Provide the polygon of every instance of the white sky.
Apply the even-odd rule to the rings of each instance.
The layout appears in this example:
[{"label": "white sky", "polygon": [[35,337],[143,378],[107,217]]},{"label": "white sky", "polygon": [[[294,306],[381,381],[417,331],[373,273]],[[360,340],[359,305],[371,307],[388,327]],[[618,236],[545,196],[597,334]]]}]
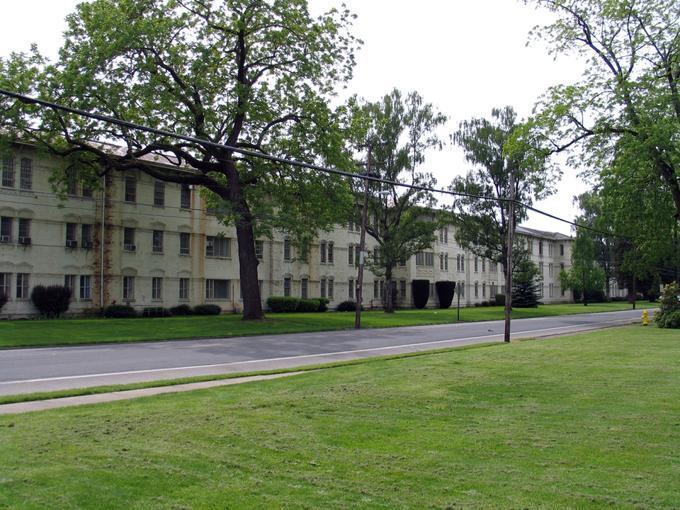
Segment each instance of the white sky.
[{"label": "white sky", "polygon": [[[538,97],[551,85],[576,81],[584,67],[574,58],[551,59],[545,48],[526,45],[528,31],[535,25],[549,19],[545,14],[514,0],[345,0],[350,10],[359,15],[353,33],[365,42],[358,55],[354,78],[347,91],[374,101],[395,87],[405,92],[415,90],[450,118],[442,135],[447,139],[462,120],[477,116],[489,116],[492,107],[512,105],[522,118],[528,115]],[[28,49],[31,43],[37,43],[42,53],[54,58],[61,44],[65,16],[74,10],[77,0],[3,0],[3,28],[0,32],[0,56]],[[537,205],[542,209],[572,220],[577,211],[572,204],[572,196],[588,189],[574,170],[564,166],[564,175],[557,194]],[[464,174],[468,167],[459,148],[448,144],[442,152],[430,155],[425,168],[435,173],[440,187],[447,187],[454,176]],[[570,226],[533,214],[525,226],[570,233]],[[309,0],[313,11],[339,5],[341,0]]]}]

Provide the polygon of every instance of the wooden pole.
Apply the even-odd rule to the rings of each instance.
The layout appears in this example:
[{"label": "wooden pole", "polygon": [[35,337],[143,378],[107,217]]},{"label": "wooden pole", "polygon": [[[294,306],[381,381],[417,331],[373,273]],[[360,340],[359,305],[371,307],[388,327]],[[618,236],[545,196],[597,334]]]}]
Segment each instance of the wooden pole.
[{"label": "wooden pole", "polygon": [[[356,295],[355,329],[361,329],[361,312],[363,296],[363,284],[364,268],[366,256],[365,250],[366,230],[368,215],[369,193],[369,180],[365,179],[365,186],[364,204],[362,212],[360,236],[360,251],[359,256]],[[371,175],[371,156],[372,148],[370,144],[368,147],[366,171],[366,175]]]},{"label": "wooden pole", "polygon": [[506,343],[510,343],[511,329],[512,293],[513,252],[514,234],[515,227],[514,223],[515,203],[515,185],[514,174],[510,170],[509,183],[509,194],[510,202],[508,203],[507,240],[506,276],[505,281],[505,317],[504,340]]}]

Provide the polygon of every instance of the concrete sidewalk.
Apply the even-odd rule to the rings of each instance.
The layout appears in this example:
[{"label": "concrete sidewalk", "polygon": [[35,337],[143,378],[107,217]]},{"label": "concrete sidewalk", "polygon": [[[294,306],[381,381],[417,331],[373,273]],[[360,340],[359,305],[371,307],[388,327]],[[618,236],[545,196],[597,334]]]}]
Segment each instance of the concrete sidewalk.
[{"label": "concrete sidewalk", "polygon": [[287,373],[236,378],[168,386],[79,396],[16,403],[0,405],[0,415],[10,415],[68,407],[126,400],[158,395],[184,392],[217,387],[241,384],[251,382],[268,380],[294,376],[305,372],[298,371]]}]

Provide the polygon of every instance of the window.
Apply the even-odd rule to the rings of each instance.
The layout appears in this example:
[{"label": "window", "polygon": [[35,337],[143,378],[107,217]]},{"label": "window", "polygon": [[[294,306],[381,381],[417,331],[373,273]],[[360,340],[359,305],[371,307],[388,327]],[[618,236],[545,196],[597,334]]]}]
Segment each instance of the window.
[{"label": "window", "polygon": [[7,243],[12,242],[13,218],[9,217],[0,217],[0,242]]},{"label": "window", "polygon": [[443,271],[444,271],[444,254],[440,254],[439,259],[440,270]]},{"label": "window", "polygon": [[498,271],[498,266],[497,262],[491,261],[490,261],[489,265],[489,269],[491,273],[497,273]]},{"label": "window", "polygon": [[565,265],[564,263],[560,263],[560,270],[563,271],[565,270]]},{"label": "window", "polygon": [[10,299],[11,293],[11,273],[0,273],[0,296],[3,295]]},{"label": "window", "polygon": [[190,255],[190,239],[191,233],[179,233],[180,247],[179,251],[180,255]]},{"label": "window", "polygon": [[554,297],[554,285],[555,284],[551,283],[549,285],[549,297],[552,298]]},{"label": "window", "polygon": [[448,227],[443,227],[445,228],[440,229],[439,235],[439,239],[440,243],[447,244],[448,242]]},{"label": "window", "polygon": [[320,297],[322,298],[326,298],[327,286],[327,282],[326,278],[321,278],[320,283]]},{"label": "window", "polygon": [[482,297],[485,298],[486,296],[486,282],[482,283]]},{"label": "window", "polygon": [[309,282],[308,278],[302,278],[301,281],[301,287],[300,285],[301,293],[301,298],[303,299],[307,299],[308,297],[308,288]]},{"label": "window", "polygon": [[477,298],[479,297],[479,287],[478,282],[475,282],[474,285],[474,297]]},{"label": "window", "polygon": [[206,279],[206,299],[213,300],[226,300],[230,298],[230,289],[229,280],[215,279]]},{"label": "window", "polygon": [[374,299],[379,299],[380,286],[380,282],[377,280],[375,280],[374,283]]},{"label": "window", "polygon": [[129,175],[124,177],[124,198],[125,202],[134,203],[136,202],[136,179],[133,175]]},{"label": "window", "polygon": [[134,300],[134,294],[135,280],[134,276],[123,276],[123,300]]},{"label": "window", "polygon": [[83,224],[81,227],[81,237],[82,247],[86,249],[91,249],[93,244],[92,239],[92,224]]},{"label": "window", "polygon": [[553,255],[553,244],[554,243],[550,242],[548,244],[548,254],[551,258]]},{"label": "window", "polygon": [[543,262],[539,262],[539,272],[541,277],[545,276],[544,275],[544,264]]},{"label": "window", "polygon": [[533,254],[533,240],[529,239],[526,240],[527,246],[527,250],[529,254]]},{"label": "window", "polygon": [[321,241],[319,246],[320,252],[320,263],[325,264],[327,259],[326,254],[327,256],[327,244],[325,241]]},{"label": "window", "polygon": [[153,230],[152,237],[152,251],[155,253],[163,253],[163,244],[164,232],[160,230]]},{"label": "window", "polygon": [[351,243],[348,247],[348,265],[350,265],[350,266],[354,265],[354,253],[355,255],[354,245],[351,245]]},{"label": "window", "polygon": [[554,265],[551,263],[549,263],[548,270],[549,277],[552,278],[554,275]]},{"label": "window", "polygon": [[543,256],[543,241],[539,241],[538,246],[538,252],[539,256]]},{"label": "window", "polygon": [[83,184],[82,189],[82,196],[88,198],[92,198],[93,196],[93,192],[92,188],[91,188],[85,184]]},{"label": "window", "polygon": [[564,256],[564,244],[560,244],[560,256]]},{"label": "window", "polygon": [[334,298],[334,280],[333,278],[329,278],[327,282],[327,295],[326,297],[331,300]]},{"label": "window", "polygon": [[406,261],[405,259],[401,259],[398,261],[398,265],[401,267],[405,267],[406,265]]},{"label": "window", "polygon": [[31,233],[30,235],[31,220],[24,218],[19,218],[18,227],[18,232],[19,242],[23,244],[30,244],[30,239]]},{"label": "window", "polygon": [[135,238],[135,228],[124,227],[124,250],[134,252],[132,251],[136,251]]},{"label": "window", "polygon": [[65,178],[66,192],[69,195],[77,195],[77,184],[78,182],[76,169],[70,168],[66,170]]},{"label": "window", "polygon": [[153,201],[155,207],[165,207],[165,183],[161,181],[155,181],[154,184],[154,203]]},{"label": "window", "polygon": [[475,257],[474,260],[474,272],[477,273],[478,273],[479,265],[479,261],[478,257]]},{"label": "window", "polygon": [[163,281],[161,277],[152,277],[152,300],[162,300],[162,293]]},{"label": "window", "polygon": [[20,175],[20,189],[25,190],[32,190],[32,160],[27,158],[22,158],[21,162]]},{"label": "window", "polygon": [[14,187],[15,183],[14,158],[4,158],[2,164],[2,187]]},{"label": "window", "polygon": [[460,272],[461,270],[461,259],[460,255],[457,255],[456,258],[456,271]]},{"label": "window", "polygon": [[187,185],[181,185],[180,194],[180,209],[191,209],[191,188]]},{"label": "window", "polygon": [[262,240],[256,240],[255,243],[255,248],[256,258],[259,260],[263,260],[264,244]]},{"label": "window", "polygon": [[91,281],[92,279],[90,275],[80,275],[80,285],[79,296],[81,300],[91,300]]},{"label": "window", "polygon": [[182,300],[188,300],[189,298],[189,278],[180,278],[179,281],[179,299]]},{"label": "window", "polygon": [[406,281],[404,280],[402,280],[399,282],[400,286],[400,291],[399,289],[400,297],[403,300],[407,299],[406,298]]},{"label": "window", "polygon": [[291,241],[288,239],[284,239],[284,244],[283,248],[284,252],[283,257],[284,257],[284,261],[290,261],[291,259]]},{"label": "window", "polygon": [[332,242],[328,242],[327,249],[327,260],[328,264],[333,264],[334,262],[334,243]]},{"label": "window", "polygon": [[210,257],[227,258],[231,256],[229,239],[224,237],[208,236],[206,243],[206,256]]},{"label": "window", "polygon": [[482,273],[485,273],[486,271],[486,259],[482,259]]},{"label": "window", "polygon": [[64,287],[65,287],[71,290],[71,294],[72,298],[75,294],[76,286],[76,275],[68,274],[64,276]]},{"label": "window", "polygon": [[284,280],[284,296],[286,297],[290,297],[292,292],[292,279],[289,277],[285,277]]},{"label": "window", "polygon": [[419,266],[434,267],[434,253],[430,252],[417,252],[416,255],[416,265]]},{"label": "window", "polygon": [[355,280],[353,279],[349,279],[348,282],[348,298],[353,300],[354,299],[355,289]]},{"label": "window", "polygon": [[460,292],[460,296],[464,298],[465,296],[465,284],[462,280],[459,285]]},{"label": "window", "polygon": [[16,299],[28,299],[29,295],[28,291],[29,283],[29,274],[25,273],[17,273],[16,284]]},{"label": "window", "polygon": [[77,245],[76,234],[77,224],[73,223],[66,223],[66,246],[70,248],[75,248]]}]

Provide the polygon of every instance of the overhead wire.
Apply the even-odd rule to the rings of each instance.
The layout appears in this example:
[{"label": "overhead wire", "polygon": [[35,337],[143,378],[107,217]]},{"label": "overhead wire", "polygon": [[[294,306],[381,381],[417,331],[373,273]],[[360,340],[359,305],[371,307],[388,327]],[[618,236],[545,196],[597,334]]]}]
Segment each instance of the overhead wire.
[{"label": "overhead wire", "polygon": [[473,199],[506,203],[513,202],[518,206],[533,212],[574,227],[583,229],[609,237],[626,238],[622,236],[604,232],[589,226],[581,224],[542,210],[514,199],[502,197],[495,197],[432,187],[399,182],[364,173],[355,173],[268,154],[254,150],[220,143],[187,135],[180,134],[127,121],[113,117],[63,105],[0,88],[0,94],[17,100],[25,104],[31,104],[84,117],[103,122],[164,137],[172,138],[200,145],[229,151],[248,156],[305,169],[335,175],[419,191]]}]

